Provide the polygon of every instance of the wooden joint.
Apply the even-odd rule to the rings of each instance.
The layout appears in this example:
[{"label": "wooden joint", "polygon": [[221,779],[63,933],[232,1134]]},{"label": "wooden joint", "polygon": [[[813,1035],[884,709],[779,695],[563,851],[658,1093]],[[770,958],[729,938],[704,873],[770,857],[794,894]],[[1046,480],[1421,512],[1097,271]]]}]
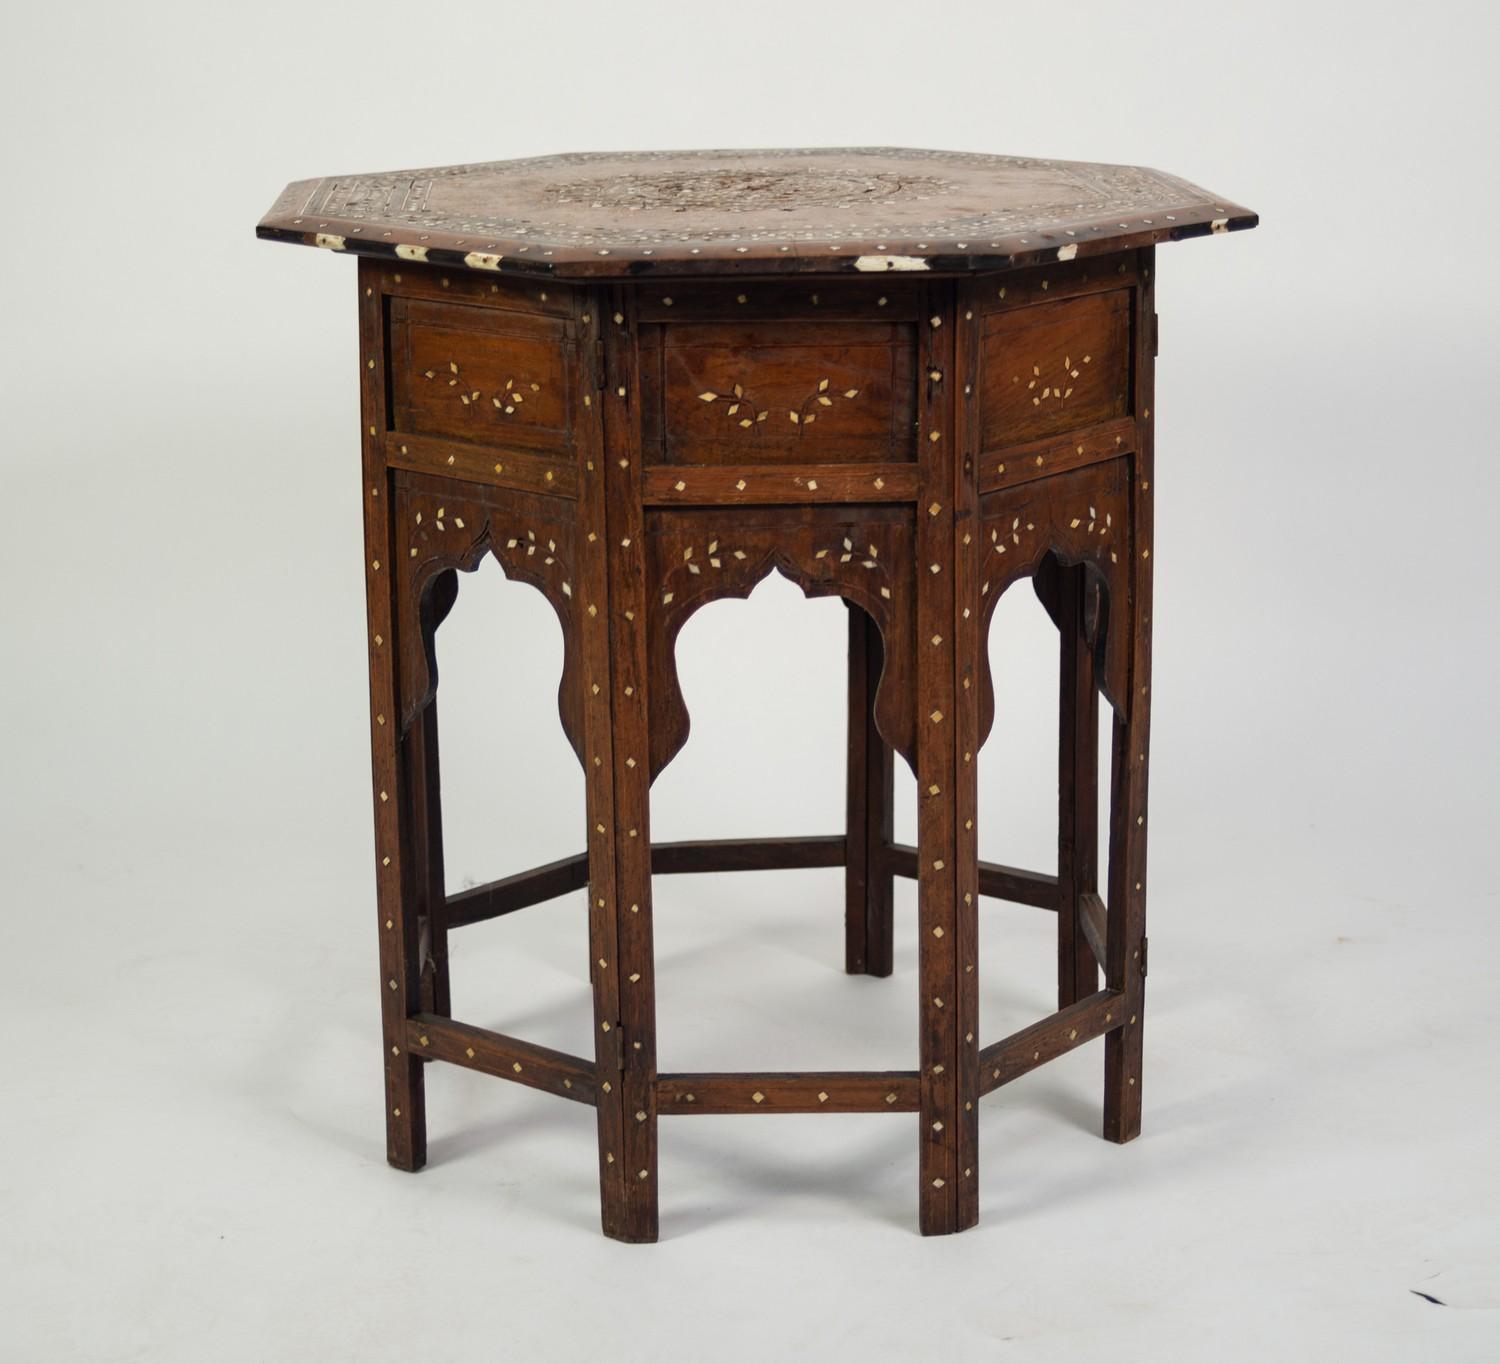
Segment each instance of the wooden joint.
[{"label": "wooden joint", "polygon": [[586,854],[579,854],[449,896],[446,902],[446,923],[450,929],[490,919],[585,888],[588,883],[588,859]]},{"label": "wooden joint", "polygon": [[847,854],[847,838],[843,835],[754,839],[696,840],[652,844],[651,869],[654,874],[685,874],[714,872],[843,867]]},{"label": "wooden joint", "polygon": [[1107,989],[1098,992],[1000,1041],[982,1049],[979,1056],[979,1088],[981,1094],[988,1093],[1084,1043],[1124,1025],[1126,1018],[1124,991]]},{"label": "wooden joint", "polygon": [[521,1040],[431,1014],[420,1013],[406,1019],[405,1038],[408,1054],[426,1060],[441,1060],[543,1090],[586,1104],[595,1105],[595,1066],[587,1060]]}]

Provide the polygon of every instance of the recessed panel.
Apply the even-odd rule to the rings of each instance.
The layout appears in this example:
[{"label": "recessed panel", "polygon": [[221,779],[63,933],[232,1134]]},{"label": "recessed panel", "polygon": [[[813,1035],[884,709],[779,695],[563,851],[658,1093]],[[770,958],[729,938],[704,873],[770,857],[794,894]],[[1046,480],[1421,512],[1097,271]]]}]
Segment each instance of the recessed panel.
[{"label": "recessed panel", "polygon": [[982,339],[981,433],[984,450],[1003,448],[1124,416],[1128,412],[1130,291],[1122,289],[995,312],[986,319]]},{"label": "recessed panel", "polygon": [[806,464],[911,460],[914,452],[914,340],[910,323],[783,321],[729,325],[691,323],[642,327],[643,432],[649,460],[671,464]]},{"label": "recessed panel", "polygon": [[399,432],[504,447],[565,451],[570,448],[568,353],[563,322],[556,319],[475,306],[438,304],[399,298],[392,300],[391,357],[394,429]]}]

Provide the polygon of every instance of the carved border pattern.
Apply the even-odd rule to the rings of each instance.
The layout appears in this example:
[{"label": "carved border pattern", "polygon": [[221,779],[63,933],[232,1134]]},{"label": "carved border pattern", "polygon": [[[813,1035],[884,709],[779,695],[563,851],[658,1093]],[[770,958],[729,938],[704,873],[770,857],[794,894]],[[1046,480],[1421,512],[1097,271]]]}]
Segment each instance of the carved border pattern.
[{"label": "carved border pattern", "polygon": [[575,531],[571,503],[513,490],[487,490],[479,485],[460,485],[408,476],[396,484],[397,613],[401,733],[407,729],[436,691],[438,679],[434,642],[436,629],[451,608],[456,592],[456,572],[472,572],[492,553],[508,579],[529,583],[545,596],[558,615],[565,644],[558,696],[559,714],[570,743],[582,761],[583,733],[575,602]]},{"label": "carved border pattern", "polygon": [[826,508],[789,525],[786,513],[721,510],[655,512],[648,516],[648,653],[653,681],[656,720],[651,737],[651,776],[659,775],[687,740],[690,724],[676,669],[675,642],[686,621],[701,607],[721,597],[745,597],[775,569],[811,596],[843,596],[873,617],[884,641],[886,662],[875,700],[876,724],[886,741],[912,765],[915,760],[913,669],[916,595],[912,579],[913,531],[908,508],[887,509]]},{"label": "carved border pattern", "polygon": [[1090,578],[1100,583],[1099,607],[1092,621],[1090,638],[1101,692],[1118,712],[1128,699],[1129,637],[1123,626],[1129,579],[1129,460],[1120,458],[983,495],[980,500],[980,534],[990,549],[982,558],[980,570],[980,743],[987,738],[994,720],[994,699],[988,647],[990,623],[1000,597],[1017,579],[1034,574],[1039,597],[1048,600],[1047,560],[1066,565],[1085,564]]}]

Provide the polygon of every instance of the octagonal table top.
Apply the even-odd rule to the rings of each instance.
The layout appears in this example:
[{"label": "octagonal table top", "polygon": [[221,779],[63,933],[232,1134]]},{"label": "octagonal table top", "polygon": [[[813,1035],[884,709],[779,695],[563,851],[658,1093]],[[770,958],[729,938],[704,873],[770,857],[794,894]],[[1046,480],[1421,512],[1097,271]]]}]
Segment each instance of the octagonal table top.
[{"label": "octagonal table top", "polygon": [[906,271],[953,273],[1013,268],[1255,226],[1255,213],[1178,178],[1142,167],[944,151],[882,148],[583,153],[297,181],[287,187],[257,227],[258,236],[354,253],[485,270],[582,278],[715,274],[825,274]]}]

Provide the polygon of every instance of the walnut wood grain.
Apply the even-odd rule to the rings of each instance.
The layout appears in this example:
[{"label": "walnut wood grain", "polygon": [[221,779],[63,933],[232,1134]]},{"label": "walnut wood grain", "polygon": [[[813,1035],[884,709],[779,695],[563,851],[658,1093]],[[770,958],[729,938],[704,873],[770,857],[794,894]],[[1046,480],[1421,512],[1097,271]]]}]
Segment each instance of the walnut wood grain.
[{"label": "walnut wood grain", "polygon": [[919,1086],[917,1073],[909,1071],[865,1072],[719,1073],[664,1073],[657,1082],[660,1112],[664,1115],[779,1113],[910,1113],[919,1109]]},{"label": "walnut wood grain", "polygon": [[632,292],[613,287],[601,302],[615,321],[604,330],[603,463],[605,491],[610,633],[609,724],[614,753],[615,958],[598,969],[618,977],[619,1013],[616,1035],[619,1058],[618,1082],[624,1114],[621,1150],[625,1196],[621,1240],[651,1242],[658,1237],[655,1002],[649,787],[652,775],[653,695],[660,679],[649,670],[648,600],[655,600],[659,590],[651,576],[645,535],[638,355]]},{"label": "walnut wood grain", "polygon": [[1116,290],[990,313],[978,343],[981,359],[976,372],[980,397],[978,444],[985,452],[1088,427],[1124,416],[1128,410],[1130,290]]},{"label": "walnut wood grain", "polygon": [[642,336],[641,371],[644,446],[648,462],[674,465],[788,465],[909,462],[915,458],[915,323],[888,323],[868,320],[839,322],[820,320],[660,324]]},{"label": "walnut wood grain", "polygon": [[731,466],[682,468],[661,466],[647,469],[642,480],[643,497],[650,506],[806,506],[915,501],[919,483],[918,471],[910,464],[877,464],[846,465],[803,464],[783,467]]},{"label": "walnut wood grain", "polygon": [[[1105,980],[1110,989],[1124,990],[1127,1023],[1110,1034],[1105,1049],[1104,1135],[1120,1143],[1139,1135],[1142,1120],[1143,1034],[1147,962],[1146,897],[1147,808],[1153,623],[1154,477],[1154,378],[1156,351],[1154,339],[1138,328],[1134,341],[1134,410],[1137,421],[1136,453],[1130,460],[1130,580],[1127,599],[1129,619],[1118,632],[1129,640],[1129,682],[1126,696],[1115,707],[1111,768]],[[1154,252],[1141,251],[1138,316],[1154,317]]]},{"label": "walnut wood grain", "polygon": [[405,1043],[412,1053],[422,1058],[449,1062],[588,1104],[595,1103],[595,1066],[586,1060],[518,1039],[427,1013],[418,1013],[405,1022]]},{"label": "walnut wood grain", "polygon": [[1124,992],[1106,988],[982,1050],[979,1057],[981,1092],[988,1093],[1045,1063],[1101,1035],[1117,1036],[1123,1030],[1126,1007]]},{"label": "walnut wood grain", "polygon": [[878,626],[867,613],[850,602],[848,612],[848,656],[845,878],[845,968],[847,973],[889,977],[893,968],[894,936],[893,900],[894,874],[881,858],[893,839],[894,803],[894,753],[881,735],[875,719],[875,703],[886,657]]},{"label": "walnut wood grain", "polygon": [[1090,593],[1097,590],[1082,565],[1058,567],[1056,578],[1058,597],[1057,623],[1060,637],[1058,879],[1058,1006],[1063,1009],[1096,992],[1103,959],[1103,924],[1092,912],[1098,875],[1098,689],[1094,673],[1094,654],[1088,632]]},{"label": "walnut wood grain", "polygon": [[390,307],[393,425],[396,432],[571,456],[577,357],[564,319],[497,307],[423,302],[395,296]]},{"label": "walnut wood grain", "polygon": [[960,1151],[960,1037],[959,976],[964,966],[957,899],[955,826],[960,803],[955,794],[960,725],[954,621],[958,604],[954,497],[955,481],[954,393],[958,387],[954,350],[954,295],[950,286],[932,282],[924,287],[922,303],[918,445],[925,452],[916,513],[916,721],[919,1044],[921,1095],[918,1129],[919,1228],[925,1236],[963,1229],[959,1182],[977,1180],[977,1153]]}]

